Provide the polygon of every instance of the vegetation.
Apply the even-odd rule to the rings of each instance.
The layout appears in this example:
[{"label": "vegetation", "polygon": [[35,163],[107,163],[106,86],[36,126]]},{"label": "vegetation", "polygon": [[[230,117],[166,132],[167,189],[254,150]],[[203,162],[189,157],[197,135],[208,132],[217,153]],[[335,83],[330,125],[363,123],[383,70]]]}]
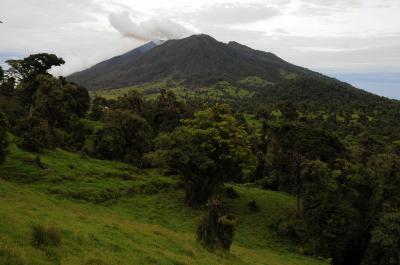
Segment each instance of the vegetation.
[{"label": "vegetation", "polygon": [[[170,80],[160,89],[154,87],[151,98],[133,90],[113,98],[90,97],[85,88],[48,73],[49,68],[65,63],[62,59],[50,54],[36,54],[21,60],[11,60],[9,70],[0,72],[0,195],[0,209],[2,216],[0,223],[0,261],[7,264],[234,264],[312,264],[354,265],[399,264],[400,164],[399,103],[360,91],[340,82],[313,74],[300,76],[305,71],[299,68],[293,73],[275,70],[286,75],[283,79],[274,79],[242,73],[236,77],[241,80],[216,80],[218,72],[207,81],[194,78],[177,85],[186,86],[198,81],[204,85],[201,89],[181,90]],[[229,50],[241,55],[247,49],[231,42]],[[283,62],[269,54],[279,65]]]},{"label": "vegetation", "polygon": [[[184,190],[179,188],[179,178],[175,176],[163,176],[160,171],[151,169],[139,170],[131,165],[115,161],[99,160],[58,149],[43,151],[40,155],[41,162],[49,166],[44,170],[34,163],[37,154],[24,151],[11,144],[9,153],[4,164],[0,165],[0,206],[2,217],[0,223],[0,264],[30,264],[37,265],[64,264],[68,265],[83,264],[205,264],[231,264],[235,265],[252,264],[265,264],[266,259],[271,265],[319,265],[328,264],[323,260],[296,253],[296,245],[276,235],[272,225],[279,220],[280,216],[294,207],[295,201],[293,197],[285,193],[263,190],[259,188],[236,184],[232,186],[240,196],[235,199],[223,198],[231,216],[235,216],[235,236],[229,253],[218,249],[211,252],[196,241],[196,232],[203,210],[190,208],[184,204]],[[47,232],[47,227],[54,229],[61,239],[61,243],[58,247],[51,243],[37,247],[33,242],[33,227],[38,225]],[[260,211],[249,215],[245,203],[254,199],[260,203]]]},{"label": "vegetation", "polygon": [[220,247],[224,249],[229,250],[233,241],[234,231],[233,223],[228,216],[221,200],[217,197],[213,197],[208,201],[207,205],[209,209],[207,213],[203,217],[197,231],[197,237],[199,241],[208,247]]}]

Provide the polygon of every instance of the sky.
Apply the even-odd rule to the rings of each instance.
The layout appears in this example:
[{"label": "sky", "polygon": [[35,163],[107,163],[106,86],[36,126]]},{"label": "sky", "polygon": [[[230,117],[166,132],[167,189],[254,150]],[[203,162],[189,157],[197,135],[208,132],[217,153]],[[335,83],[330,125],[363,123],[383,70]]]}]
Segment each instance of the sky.
[{"label": "sky", "polygon": [[130,50],[152,40],[181,38],[193,34],[206,33],[223,42],[236,41],[256,49],[272,52],[290,62],[328,75],[350,83],[357,87],[388,97],[400,99],[400,0],[242,0],[238,1],[216,0],[70,0],[0,0],[0,7],[0,56],[0,65],[5,66],[4,61],[8,59],[22,58],[30,54],[41,52],[55,53],[67,62],[64,66],[52,70],[55,75],[67,75],[83,69],[103,60]]}]

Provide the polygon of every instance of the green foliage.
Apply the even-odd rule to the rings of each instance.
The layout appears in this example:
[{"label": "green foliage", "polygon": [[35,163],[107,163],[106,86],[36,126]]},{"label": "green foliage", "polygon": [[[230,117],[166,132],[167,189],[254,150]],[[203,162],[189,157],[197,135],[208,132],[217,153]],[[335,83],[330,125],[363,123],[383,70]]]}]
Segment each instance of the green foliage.
[{"label": "green foliage", "polygon": [[156,146],[159,150],[152,154],[152,158],[163,162],[173,171],[179,172],[184,176],[186,192],[186,201],[190,204],[200,204],[206,202],[209,197],[219,185],[226,181],[232,180],[239,181],[245,181],[252,178],[255,166],[255,159],[251,151],[250,138],[246,131],[240,126],[238,126],[236,119],[232,116],[229,108],[225,105],[217,105],[215,107],[196,113],[193,119],[188,119],[183,121],[183,126],[176,128],[172,133],[160,135],[156,140]]},{"label": "green foliage", "polygon": [[10,66],[9,72],[17,77],[17,79],[26,82],[34,81],[37,75],[44,74],[54,66],[60,66],[66,62],[62,59],[53,54],[41,53],[37,54],[31,55],[21,60],[10,60],[6,61]]},{"label": "green foliage", "polygon": [[371,234],[371,238],[368,247],[366,251],[366,255],[362,263],[364,265],[395,265],[400,263],[400,212],[394,212],[392,213],[385,213],[380,219],[376,227],[372,230]]},{"label": "green foliage", "polygon": [[180,120],[185,117],[185,107],[183,103],[179,102],[176,98],[175,94],[170,91],[167,92],[166,90],[162,89],[160,95],[157,99],[155,103],[155,108],[153,113],[154,117],[153,122],[153,126],[155,133],[162,131],[171,131],[180,124]]},{"label": "green foliage", "polygon": [[64,81],[63,86],[63,98],[66,103],[67,101],[67,107],[70,113],[74,114],[75,115],[79,118],[83,118],[86,114],[89,108],[90,104],[90,97],[88,91],[84,88],[75,84],[71,83],[65,83]]},{"label": "green foliage", "polygon": [[8,151],[8,143],[7,134],[8,122],[4,113],[0,112],[0,164],[4,161]]},{"label": "green foliage", "polygon": [[49,148],[51,144],[52,140],[48,127],[48,124],[44,121],[42,121],[36,117],[31,117],[33,118],[22,119],[18,121],[16,131],[20,137],[18,144],[19,147],[25,150],[33,152],[38,152],[45,148]]},{"label": "green foliage", "polygon": [[141,116],[144,116],[144,111],[145,111],[144,107],[145,104],[143,100],[142,96],[139,92],[135,91],[130,91],[129,93],[124,95],[125,96],[119,97],[117,101],[116,99],[114,106],[112,106],[116,109],[127,110],[137,114]]},{"label": "green foliage", "polygon": [[108,115],[107,122],[103,129],[97,130],[94,136],[93,154],[96,156],[103,159],[115,159],[132,163],[141,167],[143,154],[149,151],[150,141],[151,129],[146,120],[140,116],[127,110],[122,111],[116,110],[118,111],[111,111]]},{"label": "green foliage", "polygon": [[227,211],[224,207],[222,202],[220,198],[216,197],[211,197],[207,203],[208,211],[202,218],[201,222],[197,230],[197,238],[201,243],[210,248],[220,247],[224,249],[229,250],[233,241],[234,231],[233,222],[227,214]]},{"label": "green foliage", "polygon": [[104,116],[105,109],[108,108],[108,104],[106,99],[102,97],[96,96],[92,101],[91,105],[91,109],[89,114],[90,118],[96,121],[102,119]]},{"label": "green foliage", "polygon": [[38,88],[35,96],[35,100],[33,114],[49,122],[50,126],[65,128],[69,126],[69,118],[71,115],[75,115],[80,118],[84,116],[88,109],[90,99],[86,90],[74,84],[68,83],[63,84],[63,80],[56,79],[56,78],[43,75],[37,76]]},{"label": "green foliage", "polygon": [[358,224],[354,222],[360,218],[357,211],[353,206],[350,201],[344,199],[341,195],[341,190],[337,185],[332,177],[331,171],[326,164],[320,161],[310,161],[304,165],[301,174],[303,181],[304,218],[311,240],[315,240],[314,247],[314,251],[327,255],[333,258],[335,264],[343,264],[346,259],[346,250],[358,231]]},{"label": "green foliage", "polygon": [[4,72],[2,77],[1,74],[2,74],[1,71],[3,70],[0,70],[0,95],[7,96],[12,96],[15,91],[16,81],[15,83],[15,78],[10,76],[4,76]]},{"label": "green foliage", "polygon": [[339,139],[335,136],[326,131],[317,128],[311,127],[299,122],[285,122],[281,123],[272,123],[268,125],[268,135],[267,156],[268,162],[277,176],[277,179],[270,179],[274,182],[269,185],[283,190],[299,192],[300,180],[296,179],[300,172],[300,164],[307,160],[320,160],[330,164],[334,162],[336,158],[347,155],[345,148]]},{"label": "green foliage", "polygon": [[272,84],[272,83],[265,80],[257,76],[249,76],[239,81],[238,84],[243,87],[250,89],[265,88],[267,85]]},{"label": "green foliage", "polygon": [[13,77],[20,82],[19,86],[21,90],[20,97],[22,102],[28,105],[27,107],[31,107],[34,101],[34,96],[36,92],[37,88],[37,84],[36,80],[37,76],[42,75],[50,75],[46,72],[54,66],[59,66],[65,63],[63,59],[58,57],[53,54],[41,53],[32,55],[20,60],[11,60],[5,61],[10,65],[10,69],[8,71],[9,75]]}]

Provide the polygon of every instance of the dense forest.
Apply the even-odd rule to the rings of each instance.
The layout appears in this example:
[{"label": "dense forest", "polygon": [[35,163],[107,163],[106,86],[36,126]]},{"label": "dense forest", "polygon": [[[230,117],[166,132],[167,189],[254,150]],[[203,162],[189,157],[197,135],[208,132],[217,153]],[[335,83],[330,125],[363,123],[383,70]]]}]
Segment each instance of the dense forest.
[{"label": "dense forest", "polygon": [[[275,83],[265,82],[260,78],[251,78],[236,82],[218,82],[211,90],[247,91],[246,98],[235,94],[217,97],[204,90],[194,90],[190,93],[175,93],[167,87],[156,90],[156,97],[148,98],[140,92],[132,91],[115,99],[110,99],[89,93],[86,89],[61,77],[52,76],[48,70],[65,62],[53,54],[35,54],[20,60],[8,60],[9,69],[0,71],[0,162],[5,162],[13,141],[18,148],[36,154],[35,163],[40,167],[49,166],[40,159],[44,150],[61,149],[86,157],[123,162],[140,169],[160,168],[165,176],[180,176],[176,189],[183,189],[185,194],[182,204],[202,211],[202,217],[198,222],[196,238],[207,249],[229,251],[235,239],[235,217],[230,213],[229,204],[225,203],[226,197],[235,198],[238,194],[234,187],[224,185],[234,183],[254,185],[263,189],[289,193],[296,198],[296,207],[283,215],[271,226],[277,235],[301,247],[302,254],[321,257],[335,265],[400,265],[400,119],[400,103],[359,90],[333,79],[317,76],[300,76]],[[41,231],[38,227],[34,243],[38,246],[50,243],[57,245],[57,236]],[[255,212],[263,206],[252,200],[247,207]],[[1,175],[7,181],[18,181]],[[99,126],[87,126],[92,122]]]}]

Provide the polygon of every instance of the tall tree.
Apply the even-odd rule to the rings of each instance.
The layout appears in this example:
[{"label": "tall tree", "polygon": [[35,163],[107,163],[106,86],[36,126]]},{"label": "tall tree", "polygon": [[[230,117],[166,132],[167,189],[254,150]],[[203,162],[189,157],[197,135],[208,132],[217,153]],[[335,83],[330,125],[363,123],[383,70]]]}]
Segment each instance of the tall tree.
[{"label": "tall tree", "polygon": [[32,116],[34,98],[38,85],[36,77],[39,75],[49,75],[48,72],[53,66],[59,66],[65,63],[65,61],[53,54],[43,53],[31,55],[23,59],[17,60],[11,60],[5,61],[11,66],[8,70],[9,75],[14,77],[19,84],[19,88],[22,89],[22,93],[20,95],[23,102],[30,110],[29,112]]},{"label": "tall tree", "polygon": [[230,108],[226,105],[217,105],[215,107],[196,113],[193,119],[188,119],[183,121],[183,126],[176,128],[173,132],[160,135],[156,140],[156,144],[158,151],[153,155],[164,161],[172,169],[183,175],[185,183],[186,195],[186,202],[191,205],[195,205],[205,203],[209,197],[221,183],[227,180],[238,181],[243,181],[253,177],[256,164],[255,158],[251,150],[250,137],[243,127],[237,125],[236,119],[231,114]]}]

